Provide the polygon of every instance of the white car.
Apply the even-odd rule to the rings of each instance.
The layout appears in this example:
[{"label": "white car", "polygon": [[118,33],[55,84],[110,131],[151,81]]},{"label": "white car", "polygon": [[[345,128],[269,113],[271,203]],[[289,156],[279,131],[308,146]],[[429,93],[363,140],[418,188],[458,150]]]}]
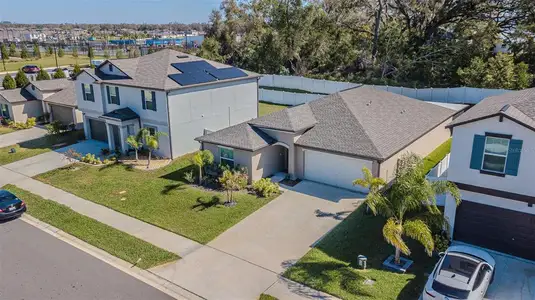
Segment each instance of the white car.
[{"label": "white car", "polygon": [[446,252],[441,253],[441,257],[428,279],[422,295],[423,300],[451,300],[455,299],[482,300],[493,278],[495,267],[495,261],[491,255],[484,251],[473,247],[459,245],[449,247]]}]

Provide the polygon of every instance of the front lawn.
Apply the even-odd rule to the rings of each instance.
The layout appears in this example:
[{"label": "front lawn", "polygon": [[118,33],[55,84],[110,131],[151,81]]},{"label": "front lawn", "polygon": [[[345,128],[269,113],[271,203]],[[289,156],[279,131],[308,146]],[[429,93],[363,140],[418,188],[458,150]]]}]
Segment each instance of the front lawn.
[{"label": "front lawn", "polygon": [[178,255],[159,248],[149,243],[86,216],[80,214],[65,206],[50,200],[41,197],[12,185],[8,185],[3,187],[16,195],[26,203],[28,209],[27,213],[36,218],[44,222],[60,229],[86,242],[111,254],[121,259],[134,264],[141,258],[137,266],[143,269],[146,269],[172,261],[179,259]]},{"label": "front lawn", "polygon": [[[1,148],[0,149],[0,166],[31,157],[70,145],[76,143],[83,138],[83,131],[73,131],[51,136],[45,136],[40,138]],[[15,153],[11,153],[11,149],[15,149]]]},{"label": "front lawn", "polygon": [[265,115],[270,114],[274,112],[279,111],[288,107],[290,106],[265,102],[259,102],[259,117]]},{"label": "front lawn", "polygon": [[[384,221],[382,217],[364,214],[366,206],[362,205],[344,221],[334,229],[314,248],[309,251],[299,262],[284,273],[285,277],[341,298],[346,299],[384,299],[411,300],[418,299],[427,279],[426,273],[430,273],[437,259],[428,257],[421,246],[409,240],[408,245],[413,252],[410,258],[415,261],[406,274],[400,274],[389,271],[382,268],[382,263],[389,255],[394,253],[394,248],[386,243],[383,238],[382,231]],[[367,265],[367,270],[358,270],[357,255],[364,255],[368,258]],[[374,281],[374,285],[368,285],[363,282],[368,278]]]},{"label": "front lawn", "polygon": [[191,160],[192,155],[186,155],[174,161],[169,165],[159,170],[149,171],[133,169],[121,164],[114,164],[102,167],[96,167],[78,164],[70,168],[59,169],[36,176],[37,179],[74,194],[85,199],[98,203],[123,213],[202,243],[207,243],[232,226],[273,199],[259,198],[244,192],[236,193],[237,206],[227,207],[220,204],[226,200],[224,193],[205,190],[186,184],[184,180],[184,173],[194,169]]},{"label": "front lawn", "polygon": [[1,125],[0,126],[0,135],[10,133],[16,131],[16,130],[7,126]]}]

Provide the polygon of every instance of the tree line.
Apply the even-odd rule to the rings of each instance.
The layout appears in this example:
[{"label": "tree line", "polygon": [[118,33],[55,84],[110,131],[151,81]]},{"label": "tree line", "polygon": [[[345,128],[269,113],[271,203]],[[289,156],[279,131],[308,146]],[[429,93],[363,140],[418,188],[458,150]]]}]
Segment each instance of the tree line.
[{"label": "tree line", "polygon": [[413,87],[438,87],[467,86],[493,88],[519,89],[531,86],[535,67],[535,0],[436,0],[424,1],[402,0],[223,0],[219,9],[211,13],[207,35],[199,52],[205,58],[227,63],[256,72],[270,74],[287,74],[374,84],[399,85]]}]

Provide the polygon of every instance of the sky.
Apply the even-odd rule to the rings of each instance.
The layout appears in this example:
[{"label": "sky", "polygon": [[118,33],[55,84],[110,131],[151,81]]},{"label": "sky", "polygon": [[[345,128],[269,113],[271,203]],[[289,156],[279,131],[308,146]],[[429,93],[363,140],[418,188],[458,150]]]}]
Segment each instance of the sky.
[{"label": "sky", "polygon": [[0,21],[8,21],[19,23],[37,24],[42,23],[139,23],[162,24],[173,22],[184,23],[207,22],[211,10],[219,8],[221,0],[0,0]]}]

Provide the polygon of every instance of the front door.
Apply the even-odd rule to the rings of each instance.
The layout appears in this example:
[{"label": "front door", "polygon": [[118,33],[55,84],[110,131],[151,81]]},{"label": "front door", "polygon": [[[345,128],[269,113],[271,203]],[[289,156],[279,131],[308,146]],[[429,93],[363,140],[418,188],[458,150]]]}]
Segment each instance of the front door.
[{"label": "front door", "polygon": [[120,134],[120,130],[119,126],[115,125],[109,125],[111,126],[113,138],[115,149],[112,150],[117,150],[122,151],[122,143]]}]

